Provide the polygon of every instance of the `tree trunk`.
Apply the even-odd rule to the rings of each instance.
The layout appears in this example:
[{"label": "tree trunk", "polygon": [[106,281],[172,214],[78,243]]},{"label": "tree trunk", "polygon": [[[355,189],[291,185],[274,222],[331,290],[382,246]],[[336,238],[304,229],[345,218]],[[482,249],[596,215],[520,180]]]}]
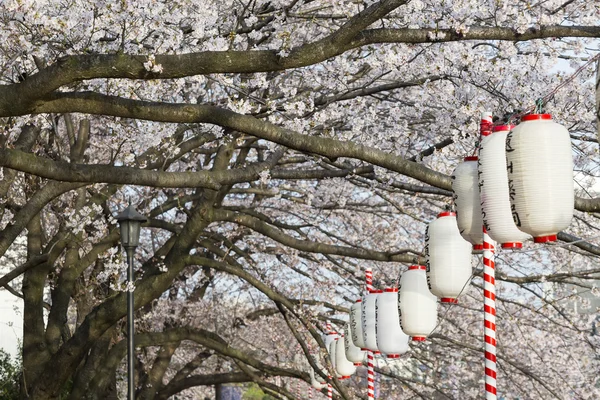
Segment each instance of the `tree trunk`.
[{"label": "tree trunk", "polygon": [[597,67],[596,74],[595,93],[596,95],[596,118],[597,136],[597,140],[600,145],[600,59],[599,59],[596,64],[596,69]]}]

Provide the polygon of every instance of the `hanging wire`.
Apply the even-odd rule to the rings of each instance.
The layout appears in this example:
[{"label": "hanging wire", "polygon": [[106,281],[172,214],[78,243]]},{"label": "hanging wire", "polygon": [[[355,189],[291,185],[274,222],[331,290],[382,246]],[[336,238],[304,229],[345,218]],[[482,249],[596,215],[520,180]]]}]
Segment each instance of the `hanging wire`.
[{"label": "hanging wire", "polygon": [[600,52],[593,57],[590,58],[586,63],[581,66],[566,79],[562,83],[557,86],[550,92],[544,96],[538,99],[533,107],[527,109],[519,113],[516,113],[510,116],[509,122],[519,119],[523,116],[529,114],[533,112],[539,114],[543,113],[543,108],[554,96],[558,91],[570,83],[582,72],[590,65],[596,61],[600,60]]}]

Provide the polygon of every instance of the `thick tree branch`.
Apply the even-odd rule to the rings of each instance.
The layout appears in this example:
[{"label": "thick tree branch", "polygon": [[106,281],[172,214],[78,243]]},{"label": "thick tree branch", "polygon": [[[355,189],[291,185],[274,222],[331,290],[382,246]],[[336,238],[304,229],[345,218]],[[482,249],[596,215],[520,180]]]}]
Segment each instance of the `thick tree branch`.
[{"label": "thick tree branch", "polygon": [[259,173],[267,168],[269,164],[261,163],[248,165],[241,169],[216,171],[177,172],[152,171],[130,167],[103,165],[74,164],[60,161],[56,161],[11,149],[0,149],[0,166],[6,167],[41,177],[66,182],[102,183],[121,184],[131,184],[145,186],[169,188],[198,187],[218,189],[223,185],[229,185],[241,182],[253,181],[259,179]]},{"label": "thick tree branch", "polygon": [[119,54],[81,55],[63,57],[52,65],[29,77],[23,83],[0,86],[0,116],[17,115],[34,100],[51,93],[61,87],[78,81],[100,78],[151,79],[171,79],[203,74],[224,73],[243,73],[277,71],[313,65],[353,49],[376,43],[426,43],[481,40],[525,41],[555,37],[600,37],[600,26],[565,26],[559,25],[530,28],[521,34],[514,28],[473,26],[466,32],[459,33],[451,29],[387,29],[357,30],[369,25],[406,1],[382,1],[366,10],[371,14],[366,18],[359,14],[349,21],[340,30],[325,38],[293,49],[288,58],[281,58],[275,50],[230,51],[212,51],[175,55],[156,55],[154,62],[162,67],[162,73],[153,73],[146,70],[144,66],[148,56]]},{"label": "thick tree branch", "polygon": [[233,222],[252,229],[280,243],[298,250],[313,253],[330,254],[370,260],[411,263],[419,263],[420,257],[408,254],[396,254],[343,246],[332,245],[306,240],[300,240],[286,234],[282,231],[267,224],[254,217],[225,210],[214,210],[213,217],[215,221],[224,221]]},{"label": "thick tree branch", "polygon": [[[329,138],[303,135],[258,119],[252,116],[240,114],[213,106],[203,105],[160,103],[137,101],[88,92],[84,93],[61,93],[53,96],[54,100],[41,103],[31,112],[65,112],[65,110],[76,110],[83,113],[108,115],[164,122],[210,123],[242,132],[271,141],[292,149],[318,154],[331,158],[345,157],[359,159],[408,176],[426,183],[449,190],[451,186],[449,177],[419,164],[380,150],[348,141],[341,141]],[[0,152],[0,163],[2,158]]]}]

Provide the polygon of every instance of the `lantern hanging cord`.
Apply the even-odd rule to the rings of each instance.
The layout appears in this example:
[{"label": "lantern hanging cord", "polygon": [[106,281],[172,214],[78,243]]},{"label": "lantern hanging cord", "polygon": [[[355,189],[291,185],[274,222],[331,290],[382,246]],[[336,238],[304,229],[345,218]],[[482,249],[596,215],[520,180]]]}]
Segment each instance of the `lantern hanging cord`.
[{"label": "lantern hanging cord", "polygon": [[532,112],[540,114],[543,112],[543,106],[549,102],[554,96],[558,91],[570,83],[584,70],[590,65],[596,61],[600,60],[600,52],[593,57],[590,58],[586,63],[581,66],[566,79],[560,84],[556,87],[550,92],[537,100],[535,106],[532,107],[520,113],[516,113],[510,116],[509,123],[515,119],[517,119]]}]

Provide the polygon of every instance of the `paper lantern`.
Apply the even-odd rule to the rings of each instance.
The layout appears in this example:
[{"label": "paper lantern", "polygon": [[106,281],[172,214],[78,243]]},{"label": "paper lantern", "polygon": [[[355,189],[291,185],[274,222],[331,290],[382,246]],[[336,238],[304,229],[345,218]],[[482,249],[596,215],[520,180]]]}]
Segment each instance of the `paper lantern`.
[{"label": "paper lantern", "polygon": [[336,342],[338,338],[337,336],[333,341],[330,342],[327,348],[328,350],[329,360],[331,364],[333,372],[334,372],[337,378],[341,378],[341,375],[337,373],[336,362],[336,351],[337,349]]},{"label": "paper lantern", "polygon": [[314,373],[316,372],[311,368],[310,367],[309,372],[311,380],[311,386],[317,390],[321,390],[327,387],[326,381],[319,375]]},{"label": "paper lantern", "polygon": [[515,224],[520,230],[533,236],[536,243],[548,242],[557,240],[557,233],[568,227],[573,216],[574,198],[573,163],[570,136],[565,127],[552,121],[550,114],[532,114],[522,117],[522,122],[507,135],[506,148],[509,193],[512,214]]},{"label": "paper lantern", "polygon": [[351,339],[354,345],[360,349],[366,348],[366,344],[364,341],[362,325],[362,299],[358,299],[355,304],[352,305],[350,311],[350,315],[351,335]]},{"label": "paper lantern", "polygon": [[374,290],[363,297],[361,304],[361,317],[363,333],[363,339],[366,346],[361,350],[370,350],[374,352],[378,352],[376,337],[376,298],[384,291],[380,290]]},{"label": "paper lantern", "polygon": [[[345,348],[346,336],[342,333],[340,337],[335,341],[336,345],[335,364],[337,373],[341,375],[341,379],[345,379],[348,378],[356,372],[356,367],[353,362],[349,361],[346,356],[345,352]],[[350,338],[346,338],[348,342],[351,342]]]},{"label": "paper lantern", "polygon": [[464,239],[472,243],[474,252],[479,253],[483,251],[483,225],[478,183],[478,157],[466,157],[463,162],[458,164],[452,175],[452,188],[454,195],[454,200],[456,207],[456,214],[457,222],[460,233]]},{"label": "paper lantern", "polygon": [[400,280],[399,297],[399,303],[400,321],[403,332],[410,336],[413,341],[424,341],[429,334],[434,330],[437,325],[437,297],[431,293],[427,285],[426,266],[418,265],[409,266],[409,270],[403,273]]},{"label": "paper lantern", "polygon": [[495,241],[501,244],[502,248],[509,249],[521,249],[523,241],[531,237],[518,229],[513,220],[509,195],[508,177],[506,165],[505,141],[508,133],[515,126],[507,125],[493,127],[493,133],[483,137],[479,151],[479,186],[483,219],[483,223],[490,237]]},{"label": "paper lantern", "polygon": [[430,292],[440,298],[442,303],[457,303],[456,299],[469,282],[472,274],[471,261],[471,244],[462,238],[459,232],[455,212],[444,212],[439,214],[437,219],[429,223],[426,232],[426,239],[425,250],[427,262],[427,279]]},{"label": "paper lantern", "polygon": [[[344,339],[345,348],[345,352],[346,358],[356,366],[361,366],[364,360],[365,360],[366,352],[362,351],[360,347],[356,346],[353,341],[355,334],[353,326],[350,321],[346,326],[345,341]],[[361,332],[361,339],[362,337],[362,330]]]},{"label": "paper lantern", "polygon": [[402,330],[400,326],[398,307],[398,288],[387,288],[376,298],[376,310],[377,346],[380,352],[384,354],[389,358],[397,358],[408,351],[408,336]]},{"label": "paper lantern", "polygon": [[339,337],[338,333],[334,331],[329,331],[321,338],[323,339],[325,346],[325,347],[328,351],[330,343]]}]

